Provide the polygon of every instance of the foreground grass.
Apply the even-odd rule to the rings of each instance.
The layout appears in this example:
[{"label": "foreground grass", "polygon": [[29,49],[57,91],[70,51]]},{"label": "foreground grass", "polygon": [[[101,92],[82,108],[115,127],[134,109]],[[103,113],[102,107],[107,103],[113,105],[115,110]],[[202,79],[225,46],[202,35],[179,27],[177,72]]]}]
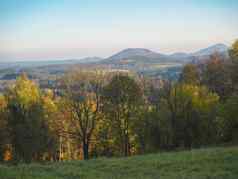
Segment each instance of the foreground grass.
[{"label": "foreground grass", "polygon": [[119,158],[107,159],[103,158],[86,161],[76,161],[53,163],[45,165],[37,164],[12,166],[0,165],[0,179],[96,179],[130,179],[134,178],[143,179],[199,179],[238,179],[238,147],[228,147],[226,148],[216,148],[204,149],[181,152],[154,154],[124,158]]}]

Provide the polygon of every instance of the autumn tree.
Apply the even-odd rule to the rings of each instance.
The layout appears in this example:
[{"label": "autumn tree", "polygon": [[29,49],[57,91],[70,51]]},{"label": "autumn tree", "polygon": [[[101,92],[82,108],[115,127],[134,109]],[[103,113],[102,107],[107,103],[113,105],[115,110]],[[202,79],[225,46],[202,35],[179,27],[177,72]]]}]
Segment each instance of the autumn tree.
[{"label": "autumn tree", "polygon": [[47,123],[44,119],[44,113],[41,101],[40,91],[34,82],[30,81],[25,74],[22,74],[17,80],[14,86],[10,88],[6,94],[7,104],[7,110],[8,114],[7,125],[9,131],[11,143],[13,150],[14,159],[17,161],[21,161],[30,162],[34,160],[40,160],[43,154],[43,153],[47,151],[50,138],[49,136]]},{"label": "autumn tree", "polygon": [[233,61],[238,61],[238,40],[236,40],[232,45],[231,49],[229,50],[229,54]]},{"label": "autumn tree", "polygon": [[4,159],[4,154],[7,148],[7,145],[10,143],[9,138],[7,127],[7,118],[6,113],[7,115],[6,110],[7,102],[4,96],[2,95],[0,95],[0,161],[3,161]]},{"label": "autumn tree", "polygon": [[49,89],[42,91],[41,94],[41,106],[42,104],[44,122],[47,126],[48,131],[48,144],[47,149],[48,147],[46,158],[45,156],[46,160],[55,160],[53,161],[59,160],[59,155],[58,150],[59,152],[60,132],[59,134],[60,129],[64,127],[62,123],[62,119],[60,115],[61,115],[59,111],[59,104],[58,106],[59,100],[55,98],[53,91]]},{"label": "autumn tree", "polygon": [[229,53],[231,60],[231,64],[229,64],[229,70],[231,77],[233,94],[229,93],[229,96],[227,100],[222,103],[221,103],[220,107],[219,124],[220,136],[224,143],[225,142],[230,142],[237,143],[237,139],[238,135],[237,131],[238,127],[238,117],[237,119],[238,113],[237,114],[238,108],[237,109],[238,104],[238,96],[237,98],[238,92],[237,94],[238,86],[238,72],[237,74],[238,68],[238,40],[236,40],[229,51]]},{"label": "autumn tree", "polygon": [[218,54],[214,53],[216,54],[211,55],[209,60],[203,65],[201,79],[202,77],[202,84],[207,86],[211,91],[216,93],[220,96],[222,100],[225,100],[232,92],[232,82],[230,76],[228,65],[228,64],[223,57]]},{"label": "autumn tree", "polygon": [[101,97],[100,96],[102,81],[101,75],[96,72],[87,72],[78,70],[80,71],[74,71],[66,75],[63,80],[64,88],[64,96],[67,102],[66,108],[71,114],[72,121],[75,125],[74,129],[72,129],[71,134],[78,138],[78,139],[82,144],[83,152],[83,156],[85,160],[89,159],[89,148],[92,141],[92,137],[97,123],[100,117],[100,101]]}]

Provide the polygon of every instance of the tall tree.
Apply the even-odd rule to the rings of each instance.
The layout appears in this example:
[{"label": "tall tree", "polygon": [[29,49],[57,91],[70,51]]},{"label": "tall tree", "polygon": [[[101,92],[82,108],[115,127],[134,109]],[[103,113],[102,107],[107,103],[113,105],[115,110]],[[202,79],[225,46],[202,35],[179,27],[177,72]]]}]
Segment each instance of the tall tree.
[{"label": "tall tree", "polygon": [[180,81],[187,84],[195,84],[195,85],[200,83],[200,78],[198,69],[196,65],[194,64],[188,64],[186,65],[185,65],[183,69],[180,77]]},{"label": "tall tree", "polygon": [[210,111],[212,111],[218,101],[219,97],[214,93],[210,93],[207,88],[203,86],[199,86],[188,84],[176,84],[171,88],[165,97],[163,101],[164,107],[163,108],[167,107],[169,115],[169,122],[171,127],[170,131],[172,140],[173,147],[177,147],[183,145],[188,148],[190,148],[194,145],[199,144],[201,138],[204,139],[203,135],[205,132],[209,132],[214,125],[214,118],[208,118]]},{"label": "tall tree", "polygon": [[231,70],[232,83],[234,90],[235,93],[238,89],[238,72],[237,74],[238,68],[238,40],[236,40],[233,44],[229,52],[230,57],[232,61]]},{"label": "tall tree", "polygon": [[7,106],[7,102],[4,96],[2,95],[0,95],[0,161],[3,161],[4,159],[4,154],[7,148],[7,145],[10,143],[9,138],[7,127],[7,120],[6,116],[7,112],[6,108]]},{"label": "tall tree", "polygon": [[238,142],[238,96],[237,94],[233,94],[235,95],[230,96],[225,102],[221,104],[219,109],[220,115],[218,116],[219,124],[219,128],[220,134],[219,132],[220,137],[222,140],[222,142],[231,142],[237,144]]},{"label": "tall tree", "polygon": [[7,101],[8,119],[7,124],[9,131],[12,146],[13,150],[14,159],[18,161],[21,160],[26,162],[30,162],[33,160],[37,160],[41,159],[43,153],[47,151],[49,142],[48,127],[44,118],[44,113],[41,101],[40,91],[34,82],[30,81],[24,73],[17,79],[16,83],[13,87],[9,89],[6,95]]},{"label": "tall tree", "polygon": [[102,75],[96,72],[73,71],[73,72],[68,74],[64,77],[63,82],[65,86],[65,95],[67,103],[66,109],[71,113],[72,120],[75,125],[74,129],[71,133],[81,141],[83,150],[83,156],[85,160],[89,159],[89,149],[92,139],[93,133],[95,129],[97,122],[100,117],[100,102],[101,98],[100,96],[102,81]]},{"label": "tall tree", "polygon": [[131,145],[130,140],[132,135],[131,127],[133,120],[136,116],[135,113],[137,109],[137,106],[140,101],[142,96],[140,88],[136,81],[127,75],[123,74],[116,74],[111,80],[109,84],[104,87],[103,97],[104,101],[104,110],[107,114],[107,118],[111,124],[114,129],[114,133],[119,140],[120,151],[124,156],[128,156],[130,153]]},{"label": "tall tree", "polygon": [[238,61],[238,40],[236,40],[232,45],[231,49],[229,50],[229,54],[232,59],[232,60],[237,61]]},{"label": "tall tree", "polygon": [[216,54],[211,55],[209,60],[205,63],[202,69],[202,84],[207,86],[211,91],[216,93],[220,96],[222,100],[226,99],[232,92],[232,84],[227,63],[223,57],[218,54],[214,53]]}]

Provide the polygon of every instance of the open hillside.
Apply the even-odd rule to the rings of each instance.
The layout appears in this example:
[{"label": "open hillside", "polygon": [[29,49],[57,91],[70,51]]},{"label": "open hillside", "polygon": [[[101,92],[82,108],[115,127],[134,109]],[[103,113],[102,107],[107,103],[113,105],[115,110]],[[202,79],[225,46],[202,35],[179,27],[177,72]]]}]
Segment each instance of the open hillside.
[{"label": "open hillside", "polygon": [[238,178],[238,147],[228,147],[226,148],[216,148],[200,149],[182,152],[175,152],[154,154],[150,154],[142,156],[137,156],[126,158],[115,158],[109,159],[103,158],[87,161],[74,161],[42,164],[37,164],[12,166],[0,165],[0,178],[3,179],[96,179],[142,179],[173,179],[177,178],[190,179],[234,179]]}]

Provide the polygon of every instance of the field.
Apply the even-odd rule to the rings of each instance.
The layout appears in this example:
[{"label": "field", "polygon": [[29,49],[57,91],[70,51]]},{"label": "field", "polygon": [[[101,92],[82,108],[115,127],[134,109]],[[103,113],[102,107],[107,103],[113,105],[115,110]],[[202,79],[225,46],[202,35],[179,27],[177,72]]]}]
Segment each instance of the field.
[{"label": "field", "polygon": [[180,152],[173,152],[154,154],[150,154],[142,156],[137,156],[126,158],[114,158],[110,159],[102,158],[85,161],[76,161],[41,164],[23,164],[16,166],[12,166],[0,165],[0,178],[3,179],[95,179],[130,179],[134,178],[145,179],[173,179],[177,178],[188,179],[238,179],[238,147],[227,147],[225,148],[211,148]]}]

